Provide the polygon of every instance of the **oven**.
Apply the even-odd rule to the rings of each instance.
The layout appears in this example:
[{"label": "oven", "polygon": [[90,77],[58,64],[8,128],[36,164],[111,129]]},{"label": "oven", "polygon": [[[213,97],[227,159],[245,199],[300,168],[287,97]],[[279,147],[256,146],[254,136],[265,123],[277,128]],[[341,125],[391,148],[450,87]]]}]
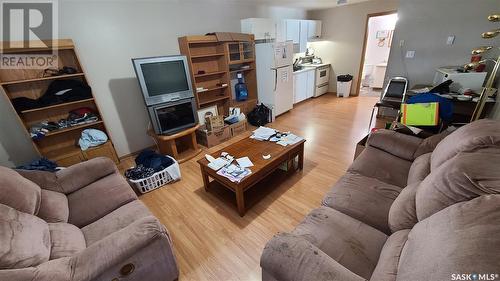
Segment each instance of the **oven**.
[{"label": "oven", "polygon": [[323,66],[317,68],[316,71],[316,86],[319,86],[330,83],[329,82],[330,70],[330,66],[329,65]]},{"label": "oven", "polygon": [[148,107],[149,114],[155,131],[158,134],[164,134],[169,135],[178,132],[195,125],[198,123],[197,117],[195,113],[196,109],[196,106],[194,98],[184,99],[173,102],[164,103]]}]

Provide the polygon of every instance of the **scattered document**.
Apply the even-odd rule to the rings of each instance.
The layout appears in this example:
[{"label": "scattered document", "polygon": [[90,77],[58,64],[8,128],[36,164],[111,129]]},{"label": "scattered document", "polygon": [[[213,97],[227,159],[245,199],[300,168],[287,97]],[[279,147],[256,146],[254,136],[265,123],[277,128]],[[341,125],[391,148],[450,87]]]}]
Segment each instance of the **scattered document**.
[{"label": "scattered document", "polygon": [[230,162],[226,159],[221,157],[217,158],[215,158],[207,154],[208,155],[205,155],[206,158],[209,162],[208,167],[216,171],[229,164]]},{"label": "scattered document", "polygon": [[250,159],[248,158],[250,157],[241,157],[243,158],[236,159],[236,161],[241,168],[246,168],[254,166]]},{"label": "scattered document", "polygon": [[276,134],[276,130],[271,128],[261,126],[257,129],[253,131],[253,135],[250,138],[258,140],[269,140],[272,136]]},{"label": "scattered document", "polygon": [[236,167],[238,166],[232,164],[227,167],[223,167],[222,169],[218,170],[217,174],[223,176],[227,178],[232,182],[236,182],[239,183],[245,177],[251,174],[251,170],[247,168]]},{"label": "scattered document", "polygon": [[290,133],[290,134],[287,135],[281,138],[281,139],[276,143],[283,146],[292,145],[299,142],[303,140],[303,138],[296,135]]}]

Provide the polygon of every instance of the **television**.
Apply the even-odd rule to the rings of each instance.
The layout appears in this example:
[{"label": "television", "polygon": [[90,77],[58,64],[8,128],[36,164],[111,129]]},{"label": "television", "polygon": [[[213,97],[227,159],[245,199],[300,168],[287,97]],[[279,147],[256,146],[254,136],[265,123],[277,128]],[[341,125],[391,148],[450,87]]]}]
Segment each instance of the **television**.
[{"label": "television", "polygon": [[144,99],[146,106],[151,106],[163,103],[175,101],[194,97],[191,80],[186,56],[163,56],[161,57],[137,58],[132,60]]}]

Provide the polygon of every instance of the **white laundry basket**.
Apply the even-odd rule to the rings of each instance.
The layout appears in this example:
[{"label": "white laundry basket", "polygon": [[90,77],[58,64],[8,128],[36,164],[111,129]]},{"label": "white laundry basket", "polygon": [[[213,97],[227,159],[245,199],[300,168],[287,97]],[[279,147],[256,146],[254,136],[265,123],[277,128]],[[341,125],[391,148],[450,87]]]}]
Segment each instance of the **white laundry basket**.
[{"label": "white laundry basket", "polygon": [[173,160],[174,162],[173,164],[161,171],[155,173],[151,176],[143,179],[136,180],[128,179],[129,183],[141,193],[143,194],[158,188],[167,184],[171,182],[179,180],[181,177],[180,168],[178,162],[173,158],[169,156],[165,156]]},{"label": "white laundry basket", "polygon": [[337,97],[343,96],[345,98],[349,97],[352,83],[352,79],[351,81],[345,82],[343,82],[337,81]]}]

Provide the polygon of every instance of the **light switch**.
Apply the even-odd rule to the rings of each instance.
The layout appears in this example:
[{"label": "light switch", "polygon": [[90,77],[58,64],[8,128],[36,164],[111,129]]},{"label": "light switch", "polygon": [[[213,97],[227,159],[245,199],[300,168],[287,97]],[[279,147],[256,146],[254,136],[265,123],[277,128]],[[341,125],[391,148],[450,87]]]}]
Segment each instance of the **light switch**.
[{"label": "light switch", "polygon": [[446,45],[447,44],[448,45],[452,45],[454,44],[455,36],[451,35],[453,36],[448,36]]},{"label": "light switch", "polygon": [[399,47],[403,47],[405,43],[405,40],[400,40],[399,45]]},{"label": "light switch", "polygon": [[414,58],[415,54],[415,51],[413,50],[409,50],[411,51],[407,51],[406,54],[406,58]]}]

